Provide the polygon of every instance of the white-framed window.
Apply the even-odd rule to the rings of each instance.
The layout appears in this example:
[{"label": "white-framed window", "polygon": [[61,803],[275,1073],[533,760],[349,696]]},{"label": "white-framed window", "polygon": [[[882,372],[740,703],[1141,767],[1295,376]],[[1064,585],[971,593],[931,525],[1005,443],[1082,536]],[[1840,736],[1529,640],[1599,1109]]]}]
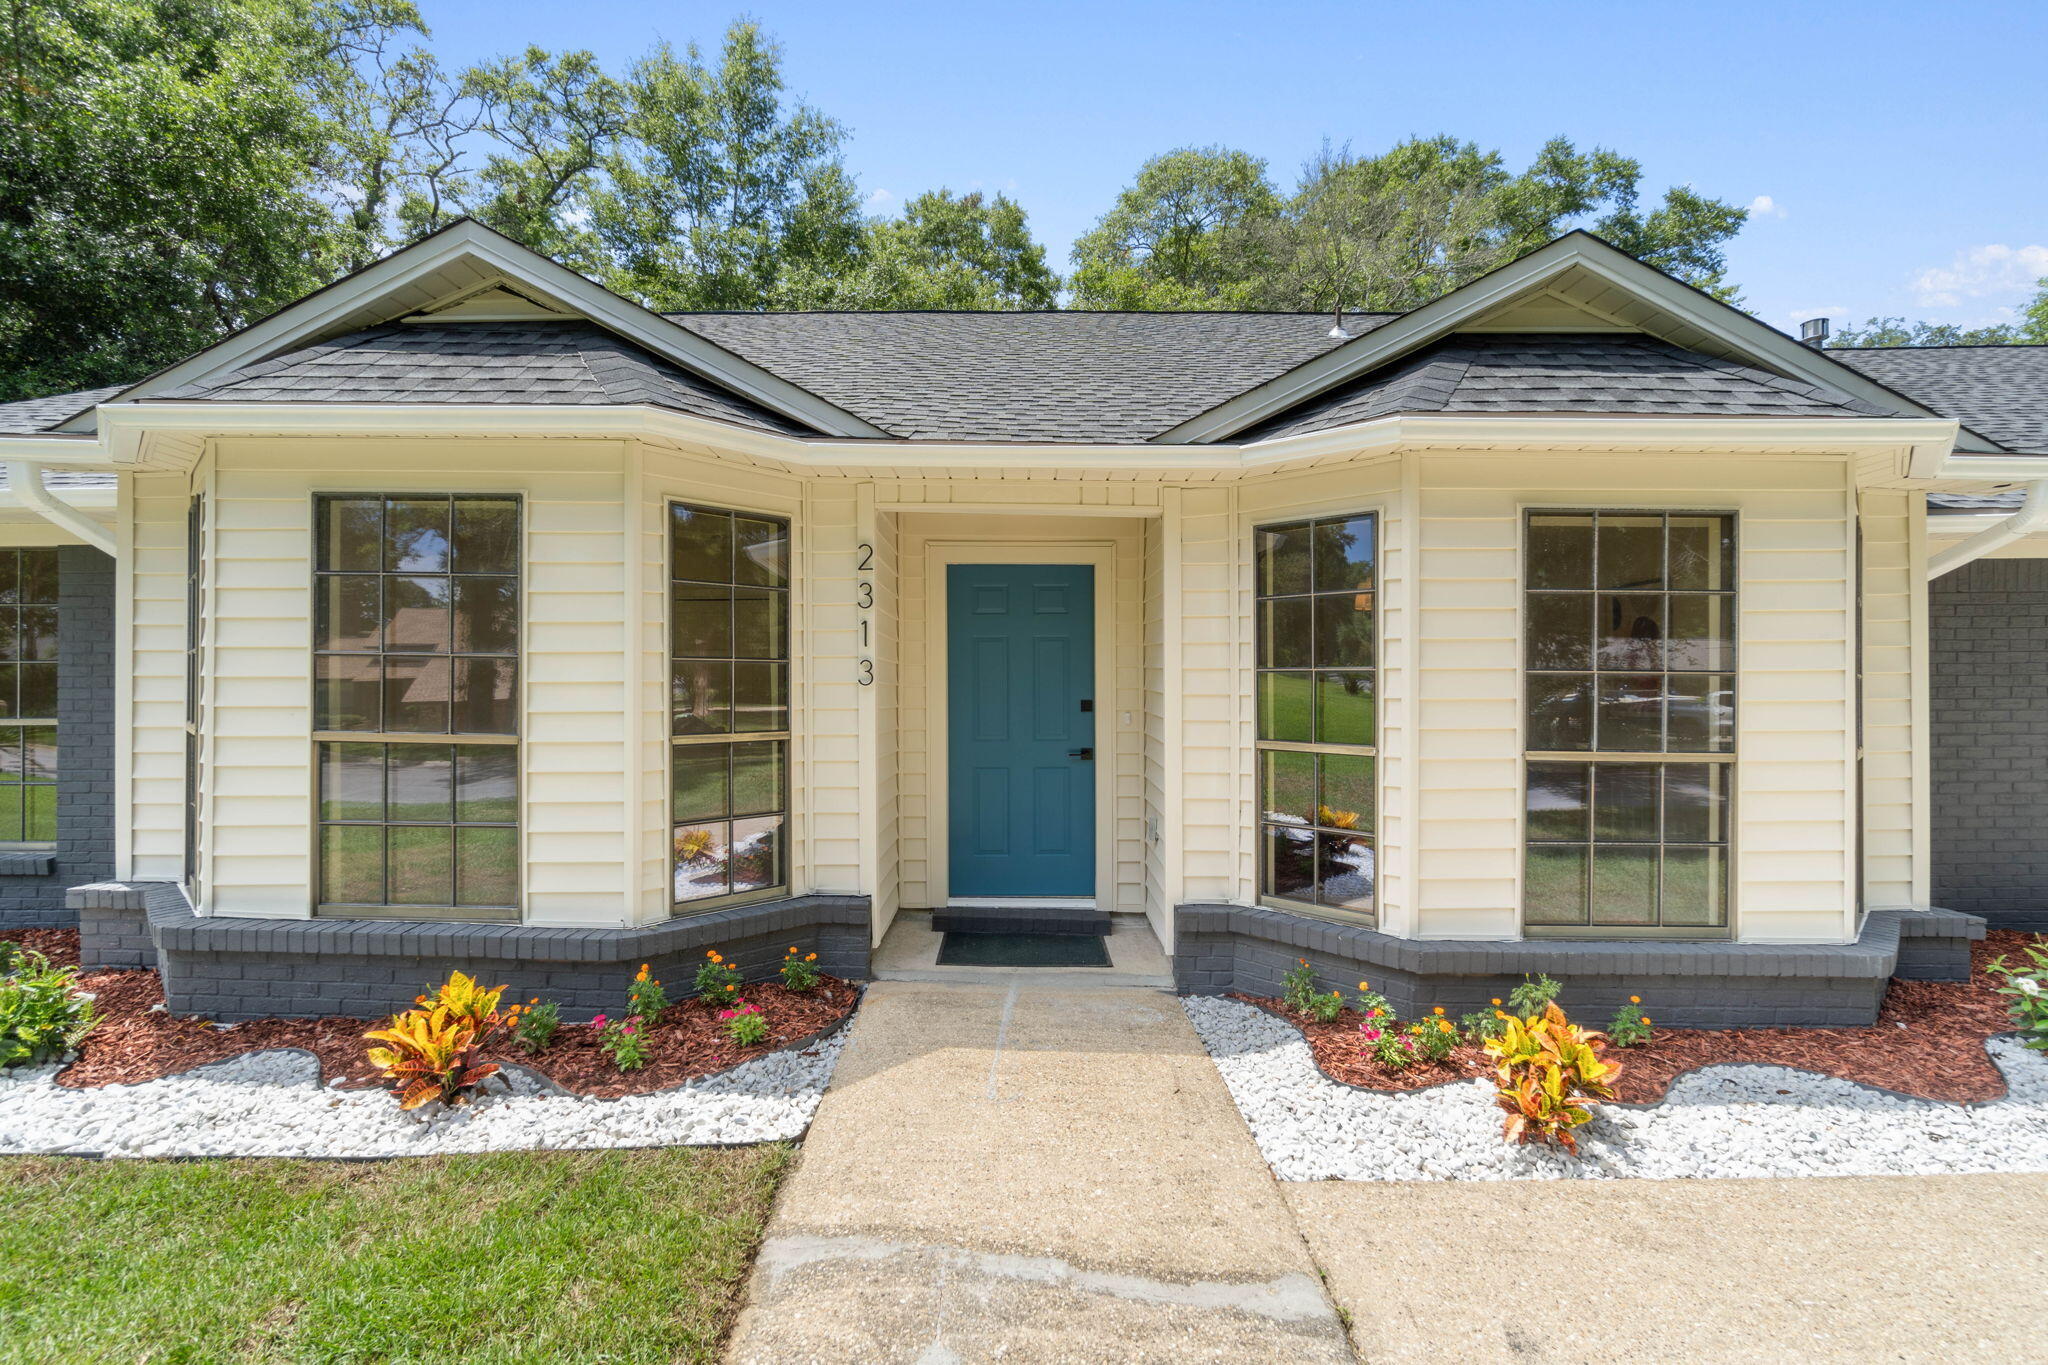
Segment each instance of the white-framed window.
[{"label": "white-framed window", "polygon": [[0,548],[0,846],[39,849],[53,847],[57,837],[59,636],[59,558],[55,547]]},{"label": "white-framed window", "polygon": [[516,921],[519,903],[519,669],[521,608],[520,501],[504,494],[321,495],[316,501],[314,749],[317,769],[318,911],[331,914]]},{"label": "white-framed window", "polygon": [[1725,935],[1728,930],[1736,701],[1736,518],[1727,512],[1622,511],[1529,511],[1524,539],[1525,798],[1524,924],[1535,935],[1705,937]]},{"label": "white-framed window", "polygon": [[1376,912],[1377,516],[1371,512],[1262,525],[1254,529],[1256,663],[1255,699],[1260,897],[1263,901],[1371,922]]},{"label": "white-framed window", "polygon": [[790,591],[790,523],[784,518],[673,501],[669,506],[669,554],[671,726],[672,909],[683,914],[786,893],[789,885]]}]

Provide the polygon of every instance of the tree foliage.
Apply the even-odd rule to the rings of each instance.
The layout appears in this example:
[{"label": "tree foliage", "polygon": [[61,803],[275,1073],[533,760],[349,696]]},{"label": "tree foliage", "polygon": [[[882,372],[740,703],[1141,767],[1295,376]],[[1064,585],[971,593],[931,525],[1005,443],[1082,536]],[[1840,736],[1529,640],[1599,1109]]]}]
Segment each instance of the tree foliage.
[{"label": "tree foliage", "polygon": [[337,215],[324,192],[339,151],[318,95],[334,88],[348,48],[380,29],[416,23],[408,5],[355,6],[311,0],[55,0],[9,6],[0,65],[0,399],[133,379],[206,344],[329,280],[348,255]]},{"label": "tree foliage", "polygon": [[938,191],[913,198],[901,218],[870,219],[842,158],[846,129],[786,93],[780,49],[751,22],[733,24],[715,56],[658,45],[622,75],[608,74],[591,53],[530,49],[454,73],[440,65],[412,0],[22,0],[0,10],[0,356],[0,400],[136,379],[465,214],[656,308],[867,307],[1052,307],[1060,285],[1013,200]]},{"label": "tree foliage", "polygon": [[1722,245],[1740,229],[1747,212],[1682,186],[1671,188],[1653,209],[1641,205],[1641,163],[1603,148],[1582,153],[1566,138],[1551,139],[1526,171],[1511,173],[1499,153],[1443,136],[1406,141],[1375,157],[1327,147],[1305,164],[1291,195],[1281,196],[1258,159],[1224,148],[1180,149],[1148,162],[1095,229],[1075,243],[1074,303],[1083,307],[1325,309],[1405,310],[1441,295],[1577,226],[1589,227],[1622,249],[1721,297],[1730,297]]},{"label": "tree foliage", "polygon": [[2038,281],[2035,295],[2024,308],[2018,322],[1973,328],[1922,321],[1909,322],[1902,316],[1868,318],[1861,326],[1847,327],[1830,337],[1828,348],[1874,348],[2048,344],[2048,277]]}]

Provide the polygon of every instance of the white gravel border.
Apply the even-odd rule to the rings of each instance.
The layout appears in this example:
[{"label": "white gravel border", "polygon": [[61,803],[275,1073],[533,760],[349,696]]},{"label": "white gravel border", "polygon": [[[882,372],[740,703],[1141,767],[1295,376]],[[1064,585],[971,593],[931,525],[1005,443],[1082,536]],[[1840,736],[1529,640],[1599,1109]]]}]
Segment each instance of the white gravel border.
[{"label": "white gravel border", "polygon": [[828,1037],[750,1061],[725,1072],[658,1092],[615,1099],[575,1097],[525,1068],[506,1067],[511,1093],[488,1081],[486,1096],[465,1107],[421,1118],[401,1112],[385,1091],[322,1087],[317,1058],[298,1048],[254,1052],[146,1083],[68,1090],[54,1084],[60,1065],[0,1072],[0,1154],[62,1154],[116,1157],[278,1157],[373,1158],[504,1151],[749,1144],[798,1138],[808,1128],[849,1030],[844,1024]]},{"label": "white gravel border", "polygon": [[1294,1181],[1337,1179],[1383,1181],[1644,1178],[1734,1178],[2048,1171],[2048,1057],[2026,1050],[2013,1038],[1994,1038],[1987,1047],[2010,1087],[2004,1100],[1966,1105],[1895,1096],[1844,1080],[1774,1065],[1738,1064],[1707,1067],[1678,1077],[1663,1101],[1645,1106],[1603,1104],[1579,1136],[1580,1156],[1504,1142],[1491,1082],[1478,1078],[1411,1092],[1371,1092],[1340,1084],[1321,1074],[1300,1031],[1252,1006],[1216,997],[1183,997],[1184,1007],[1277,1178]]}]

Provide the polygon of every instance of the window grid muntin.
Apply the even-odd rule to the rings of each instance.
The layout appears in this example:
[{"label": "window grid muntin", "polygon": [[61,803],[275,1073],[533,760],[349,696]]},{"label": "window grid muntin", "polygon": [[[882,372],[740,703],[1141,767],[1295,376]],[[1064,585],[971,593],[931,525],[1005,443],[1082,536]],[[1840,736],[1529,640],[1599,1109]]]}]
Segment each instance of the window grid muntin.
[{"label": "window grid muntin", "polygon": [[[786,893],[790,882],[791,834],[789,751],[792,705],[790,641],[794,600],[789,569],[793,527],[787,517],[672,500],[667,504],[668,639],[671,757],[668,796],[671,840],[670,895],[672,915],[690,914]],[[726,805],[720,813],[687,820],[681,817],[680,774],[710,751],[722,751]],[[742,754],[758,748],[775,755],[775,807],[738,813],[732,798]],[[683,601],[715,602],[722,596],[726,604],[723,651],[682,652]],[[704,709],[692,712],[686,729],[683,669],[725,669],[725,689],[708,722]],[[686,527],[721,525],[726,527],[721,569],[692,553],[683,553]],[[733,852],[738,830],[766,836],[767,872],[738,885],[742,859]],[[741,602],[764,603],[768,629],[757,652],[741,652]],[[772,685],[745,702],[738,688],[743,669]],[[753,718],[764,728],[746,728],[743,705],[762,705],[764,713]],[[704,834],[711,838],[702,851],[684,857]],[[767,548],[767,559],[746,554],[750,547]],[[743,541],[742,526],[753,528],[755,539]],[[682,896],[686,878],[696,894]]]},{"label": "window grid muntin", "polygon": [[[1260,814],[1257,825],[1260,900],[1349,920],[1375,921],[1377,904],[1377,747],[1379,635],[1378,586],[1379,515],[1374,511],[1358,511],[1258,525],[1253,528],[1256,795]],[[1317,796],[1314,817],[1300,822],[1272,819],[1277,803],[1268,798],[1272,754],[1310,755]],[[1356,827],[1344,828],[1324,819],[1321,755],[1353,757],[1364,761],[1364,800]],[[1362,678],[1366,715],[1362,743],[1323,740],[1322,712],[1329,693],[1324,678]],[[1323,602],[1365,597],[1370,618],[1362,660],[1326,659],[1324,622],[1331,617]],[[1324,583],[1319,532],[1360,522],[1364,525],[1366,582]],[[1306,739],[1269,734],[1277,683],[1292,677],[1306,678]],[[1356,870],[1329,875],[1324,850],[1342,845],[1357,851],[1367,886],[1364,897],[1325,898],[1326,882],[1358,877]],[[1311,873],[1306,897],[1280,892],[1279,849],[1289,845],[1307,844]],[[1307,616],[1306,664],[1277,665],[1275,628],[1284,617]],[[1306,591],[1292,590],[1294,582],[1274,583],[1285,570],[1278,558],[1284,536],[1306,534]],[[1307,602],[1306,611],[1273,605]]]},{"label": "window grid muntin", "polygon": [[[434,736],[459,735],[517,735],[522,604],[520,535],[523,509],[516,494],[326,494],[319,499],[315,584],[315,727],[352,733]],[[444,569],[394,566],[391,540],[393,507],[437,505],[447,508]],[[509,506],[512,522],[509,544],[503,547],[512,568],[474,569],[461,566],[454,515],[463,506]],[[445,663],[447,700],[440,728],[395,727],[393,709],[393,661],[429,672],[436,663]],[[410,640],[394,648],[395,614],[419,608],[393,607],[394,584],[412,584],[422,581],[445,583],[446,603],[426,610],[445,612],[447,620],[439,648]],[[339,508],[368,503],[378,503],[378,567],[333,566],[333,517]],[[373,661],[376,723],[343,724],[331,708],[329,660]],[[510,636],[501,648],[457,648],[465,622],[457,601],[487,584],[510,593],[509,620],[498,623]],[[368,603],[376,643],[366,648],[333,648],[328,641],[338,600],[334,584],[374,585],[374,602]],[[483,706],[464,693],[464,683],[488,666],[503,666],[502,688],[493,687]],[[481,710],[483,724],[464,723]]]},{"label": "window grid muntin", "polygon": [[[1683,937],[1726,937],[1732,917],[1735,735],[1737,658],[1737,518],[1732,512],[1689,509],[1531,509],[1524,522],[1531,530],[1538,520],[1586,519],[1591,539],[1588,587],[1533,586],[1532,536],[1525,535],[1523,567],[1524,636],[1521,659],[1524,675],[1524,927],[1530,934]],[[1531,666],[1536,614],[1529,604],[1536,597],[1654,596],[1662,598],[1657,642],[1662,668],[1601,667],[1601,624],[1595,609],[1589,669],[1538,669]],[[1725,678],[1725,705],[1710,727],[1726,735],[1720,748],[1670,749],[1672,693],[1668,683],[1660,687],[1659,749],[1601,749],[1600,677]],[[1593,913],[1599,848],[1655,849],[1655,919],[1644,924],[1594,920]],[[1529,679],[1573,676],[1593,677],[1588,748],[1533,749],[1534,699],[1525,688]],[[1657,771],[1657,839],[1601,838],[1597,828],[1598,791],[1602,768],[1613,774],[1632,767]],[[1603,584],[1599,527],[1612,519],[1659,519],[1660,587],[1639,589]],[[1587,774],[1586,839],[1536,838],[1525,831],[1533,816],[1537,766],[1580,766]],[[1673,768],[1713,769],[1720,773],[1718,840],[1667,840],[1668,790]],[[1725,602],[1722,655],[1711,668],[1670,668],[1673,616],[1667,604],[1673,598],[1716,598]],[[1578,918],[1569,921],[1532,918],[1537,851],[1568,848],[1583,849]],[[1706,851],[1718,882],[1711,888],[1713,923],[1666,922],[1670,851]],[[1719,587],[1673,588],[1671,527],[1674,520],[1718,522]],[[1714,705],[1715,694],[1709,690],[1704,700]]]},{"label": "window grid muntin", "polygon": [[13,547],[0,550],[0,711],[0,846],[52,847],[57,839],[57,789],[61,757],[58,745],[59,633],[61,628],[59,555],[55,547]]},{"label": "window grid muntin", "polygon": [[[314,889],[315,913],[370,917],[402,917],[484,921],[517,921],[524,858],[518,817],[524,784],[519,768],[520,685],[524,634],[524,506],[518,494],[489,492],[437,493],[329,493],[316,496],[314,582],[314,849],[318,880]],[[329,818],[325,796],[327,765],[331,751],[342,745],[381,750],[386,793],[396,751],[449,750],[452,788],[457,757],[466,750],[509,751],[511,820],[457,820],[452,800],[447,821],[399,818],[371,819]],[[382,659],[396,655],[450,660],[447,730],[328,729],[318,660],[325,657],[378,659],[379,722],[389,722]],[[426,655],[384,648],[388,632],[383,579],[447,578],[448,651]],[[390,866],[393,832],[448,831],[449,898],[394,899]],[[321,649],[327,607],[325,579],[378,578],[375,650]],[[510,591],[509,649],[457,651],[453,648],[461,625],[456,606],[455,580],[501,581]],[[390,565],[390,517],[393,504],[446,506],[446,570],[423,570]],[[459,730],[456,659],[498,660],[507,664],[504,729]],[[329,849],[333,831],[378,831],[377,873],[384,900],[330,899]],[[482,570],[461,567],[455,515],[463,504],[506,506],[511,520],[501,549],[511,567]],[[464,901],[461,887],[463,832],[498,831],[509,834],[507,894]],[[332,567],[334,508],[375,502],[378,506],[376,568]]]}]

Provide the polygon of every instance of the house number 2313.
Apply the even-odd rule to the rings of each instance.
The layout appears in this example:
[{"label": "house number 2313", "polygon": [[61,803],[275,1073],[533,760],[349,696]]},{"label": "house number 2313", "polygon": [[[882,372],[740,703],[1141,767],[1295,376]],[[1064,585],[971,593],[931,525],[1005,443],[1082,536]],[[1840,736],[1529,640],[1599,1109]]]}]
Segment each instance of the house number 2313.
[{"label": "house number 2313", "polygon": [[[871,653],[873,634],[871,615],[875,600],[874,587],[871,579],[859,578],[856,584],[856,605],[860,613],[858,625],[860,656],[857,661],[857,683],[862,686],[871,686],[875,681],[875,664]],[[875,570],[873,545],[863,543],[858,546],[857,574],[868,574]]]}]

